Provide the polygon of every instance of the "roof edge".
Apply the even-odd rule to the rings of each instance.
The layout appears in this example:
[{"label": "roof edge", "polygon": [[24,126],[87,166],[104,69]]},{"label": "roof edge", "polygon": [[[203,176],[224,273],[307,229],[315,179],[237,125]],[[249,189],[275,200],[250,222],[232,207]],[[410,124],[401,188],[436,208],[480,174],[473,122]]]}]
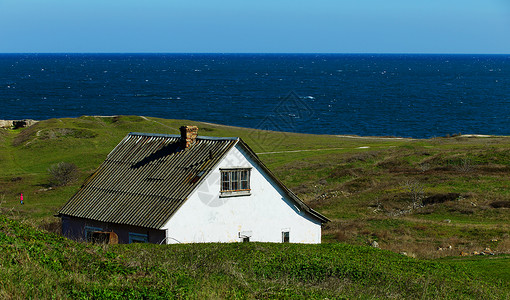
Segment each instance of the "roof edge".
[{"label": "roof edge", "polygon": [[[177,138],[181,138],[181,135],[175,134],[167,134],[151,133],[131,132],[127,134],[129,135],[127,136],[137,136],[158,137],[162,137]],[[230,140],[232,141],[239,140],[239,137],[222,137],[202,136],[197,136],[196,139],[207,140]]]}]

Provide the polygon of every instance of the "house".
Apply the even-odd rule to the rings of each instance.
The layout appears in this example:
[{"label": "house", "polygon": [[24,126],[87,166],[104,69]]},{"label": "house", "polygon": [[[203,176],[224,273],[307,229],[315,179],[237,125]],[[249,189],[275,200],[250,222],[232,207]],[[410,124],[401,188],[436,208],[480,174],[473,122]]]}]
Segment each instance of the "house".
[{"label": "house", "polygon": [[321,243],[321,225],[329,220],[306,205],[277,179],[243,140],[239,138],[198,137],[198,128],[194,126],[182,126],[180,135],[130,133],[115,147],[96,171],[88,178],[80,189],[60,210],[58,215],[61,219],[63,235],[74,239],[91,240],[93,232],[114,232],[118,237],[118,243],[150,242],[155,243],[234,242],[258,241],[266,242]]}]

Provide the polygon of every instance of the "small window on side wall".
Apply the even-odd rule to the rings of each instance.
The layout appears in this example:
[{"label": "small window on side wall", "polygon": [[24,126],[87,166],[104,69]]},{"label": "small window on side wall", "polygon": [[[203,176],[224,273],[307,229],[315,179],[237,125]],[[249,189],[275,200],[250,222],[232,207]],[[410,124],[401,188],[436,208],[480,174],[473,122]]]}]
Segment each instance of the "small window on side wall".
[{"label": "small window on side wall", "polygon": [[252,235],[252,231],[243,231],[239,232],[239,237],[242,242],[250,242],[250,238]]},{"label": "small window on side wall", "polygon": [[86,226],[85,225],[84,231],[85,241],[90,242],[92,242],[92,233],[98,231],[102,231],[103,229],[98,227]]},{"label": "small window on side wall", "polygon": [[148,236],[149,235],[145,234],[132,233],[130,231],[129,236],[129,243],[147,243],[148,241]]},{"label": "small window on side wall", "polygon": [[289,243],[290,241],[290,232],[288,231],[283,231],[282,234],[282,243]]}]

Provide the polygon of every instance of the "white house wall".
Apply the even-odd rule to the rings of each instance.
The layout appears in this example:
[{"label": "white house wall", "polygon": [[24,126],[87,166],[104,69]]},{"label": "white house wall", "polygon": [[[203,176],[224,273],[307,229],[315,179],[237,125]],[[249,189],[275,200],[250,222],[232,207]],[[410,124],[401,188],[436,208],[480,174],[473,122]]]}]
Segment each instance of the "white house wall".
[{"label": "white house wall", "polygon": [[[253,161],[240,146],[236,145],[216,167],[162,229],[167,229],[167,243],[218,242],[235,242],[242,241],[240,234],[250,236],[250,241],[269,242],[282,242],[282,231],[290,231],[290,243],[321,243],[321,225],[319,221],[310,217],[304,212],[299,210],[285,194]],[[220,168],[251,168],[250,186],[252,194],[248,196],[226,197],[220,197]]]}]

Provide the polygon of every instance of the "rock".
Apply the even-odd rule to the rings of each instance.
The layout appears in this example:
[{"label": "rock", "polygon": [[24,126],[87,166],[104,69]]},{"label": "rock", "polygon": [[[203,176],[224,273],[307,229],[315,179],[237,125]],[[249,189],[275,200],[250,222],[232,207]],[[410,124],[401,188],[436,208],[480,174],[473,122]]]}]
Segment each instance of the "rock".
[{"label": "rock", "polygon": [[416,255],[413,253],[408,253],[404,251],[402,252],[400,252],[400,254],[411,258],[416,258]]},{"label": "rock", "polygon": [[485,255],[495,255],[493,251],[489,248],[485,248],[483,252],[480,254]]},{"label": "rock", "polygon": [[445,247],[438,247],[437,250],[440,251],[452,250],[454,248],[450,245],[449,245]]},{"label": "rock", "polygon": [[462,251],[460,254],[460,256],[468,256],[469,254],[465,252]]},{"label": "rock", "polygon": [[371,246],[375,248],[379,248],[379,245],[377,241],[373,241],[371,244]]},{"label": "rock", "polygon": [[12,121],[8,120],[0,120],[0,128],[11,128],[12,126]]},{"label": "rock", "polygon": [[449,219],[445,219],[444,222],[447,223],[451,223],[451,220]]},{"label": "rock", "polygon": [[0,128],[8,128],[15,129],[29,127],[33,125],[39,121],[32,120],[30,119],[26,119],[24,120],[0,120]]}]

